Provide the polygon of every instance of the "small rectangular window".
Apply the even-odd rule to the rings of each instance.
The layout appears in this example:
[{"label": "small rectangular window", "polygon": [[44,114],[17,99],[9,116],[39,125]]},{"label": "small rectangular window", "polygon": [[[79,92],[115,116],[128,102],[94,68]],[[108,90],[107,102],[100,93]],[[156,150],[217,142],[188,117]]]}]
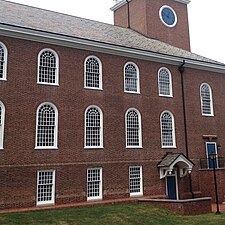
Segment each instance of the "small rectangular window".
[{"label": "small rectangular window", "polygon": [[37,205],[43,205],[50,204],[54,204],[55,200],[55,171],[53,170],[48,170],[44,171],[38,171],[37,184]]},{"label": "small rectangular window", "polygon": [[87,200],[101,200],[102,198],[102,168],[92,168],[87,170]]},{"label": "small rectangular window", "polygon": [[142,167],[140,166],[133,166],[129,168],[129,172],[130,188],[130,196],[134,196],[143,195],[142,177]]}]

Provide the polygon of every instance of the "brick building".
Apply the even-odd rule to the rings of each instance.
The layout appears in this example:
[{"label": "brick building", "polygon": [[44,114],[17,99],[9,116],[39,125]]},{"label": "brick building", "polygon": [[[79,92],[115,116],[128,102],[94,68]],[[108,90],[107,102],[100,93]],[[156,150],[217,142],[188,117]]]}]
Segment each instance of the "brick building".
[{"label": "brick building", "polygon": [[225,138],[223,114],[225,110],[225,81],[224,77],[225,65],[190,52],[190,45],[187,10],[188,0],[142,0],[120,1],[113,8],[116,25],[111,25],[1,0],[0,1],[0,149],[0,208],[28,207],[99,200],[147,196],[154,198],[182,199],[203,196],[214,196],[211,153],[215,153],[219,187],[219,199],[222,203],[225,192],[225,172],[223,163]]}]

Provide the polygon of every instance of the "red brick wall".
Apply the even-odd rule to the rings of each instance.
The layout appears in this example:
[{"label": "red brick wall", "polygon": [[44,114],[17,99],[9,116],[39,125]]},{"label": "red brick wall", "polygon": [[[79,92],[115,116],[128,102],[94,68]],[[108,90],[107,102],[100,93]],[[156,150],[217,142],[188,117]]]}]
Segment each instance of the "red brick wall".
[{"label": "red brick wall", "polygon": [[[160,181],[157,164],[167,151],[185,153],[184,129],[180,80],[180,76],[177,66],[169,65],[93,52],[10,38],[0,37],[0,40],[8,47],[8,66],[7,81],[0,81],[0,99],[4,104],[6,109],[4,149],[0,151],[0,182],[0,203],[1,207],[27,206],[35,205],[36,187],[36,171],[45,168],[56,170],[56,204],[68,202],[86,201],[86,168],[99,166],[103,168],[103,190],[105,199],[129,197],[129,185],[128,170],[130,165],[143,165],[144,196],[165,195],[166,189],[164,179]],[[203,71],[186,68],[184,76],[187,113],[188,138],[190,158],[196,164],[192,174],[194,191],[198,193],[201,189],[198,170],[199,158],[205,157],[205,149],[202,134],[218,134],[218,142],[225,147],[223,113],[225,109],[224,91],[225,81],[222,74]],[[59,119],[58,150],[35,150],[36,108],[45,101],[55,104],[59,112]],[[86,108],[94,104],[98,106],[103,110],[104,142],[104,149],[98,150],[84,150],[84,113]],[[60,61],[59,80],[59,86],[37,85],[37,54],[44,48],[51,48],[57,52]],[[125,134],[125,113],[129,107],[135,107],[141,113],[142,121],[142,127],[143,149],[126,149]],[[83,88],[83,63],[86,57],[93,54],[102,61],[103,69],[103,91],[90,90]],[[159,116],[164,109],[172,112],[175,118],[176,139],[177,149],[161,149]],[[123,67],[127,61],[132,61],[138,65],[140,72],[140,84],[141,94],[134,94],[124,93],[124,86]],[[199,87],[202,82],[209,82],[213,92],[215,117],[202,117],[200,109]],[[158,69],[164,65],[172,72],[173,92],[173,98],[158,97],[157,75]],[[188,179],[184,178],[179,183],[180,198],[183,198],[189,194]],[[220,156],[225,156],[221,149]]]},{"label": "red brick wall", "polygon": [[[162,1],[154,0],[133,0],[129,3],[130,5],[130,26],[131,28],[151,37],[170,44],[174,46],[188,50],[190,50],[190,43],[189,30],[188,19],[187,4],[179,3],[173,0],[160,0]],[[164,5],[168,5],[174,9],[177,15],[178,19],[177,23],[175,27],[171,28],[166,27],[161,21],[159,15],[159,9]],[[120,26],[128,28],[128,11],[127,13],[128,8],[127,4],[114,11],[114,24]]]}]

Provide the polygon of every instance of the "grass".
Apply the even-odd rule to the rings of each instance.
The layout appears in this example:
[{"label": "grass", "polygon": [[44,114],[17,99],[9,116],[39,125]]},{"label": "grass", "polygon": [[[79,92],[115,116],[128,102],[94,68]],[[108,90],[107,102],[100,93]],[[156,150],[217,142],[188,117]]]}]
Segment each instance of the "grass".
[{"label": "grass", "polygon": [[225,214],[218,215],[212,214],[203,215],[195,216],[182,216],[175,214],[168,210],[163,208],[148,206],[131,204],[129,205],[111,205],[80,208],[57,210],[52,210],[38,211],[23,213],[0,214],[0,225],[91,225],[146,225],[191,225],[225,225]]}]

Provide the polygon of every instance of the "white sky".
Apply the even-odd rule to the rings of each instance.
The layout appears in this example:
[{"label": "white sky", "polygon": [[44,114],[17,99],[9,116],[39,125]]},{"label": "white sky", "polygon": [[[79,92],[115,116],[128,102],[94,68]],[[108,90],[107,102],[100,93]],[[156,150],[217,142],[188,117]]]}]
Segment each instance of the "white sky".
[{"label": "white sky", "polygon": [[[225,11],[224,13],[225,5],[225,0],[192,0],[188,6],[189,12],[189,21],[191,41],[191,48],[192,52],[196,53],[209,58],[225,63],[225,17]],[[113,13],[109,10],[114,4],[114,0],[62,0],[64,1],[56,0],[10,0],[10,1],[52,10],[94,20],[113,24]]]}]

